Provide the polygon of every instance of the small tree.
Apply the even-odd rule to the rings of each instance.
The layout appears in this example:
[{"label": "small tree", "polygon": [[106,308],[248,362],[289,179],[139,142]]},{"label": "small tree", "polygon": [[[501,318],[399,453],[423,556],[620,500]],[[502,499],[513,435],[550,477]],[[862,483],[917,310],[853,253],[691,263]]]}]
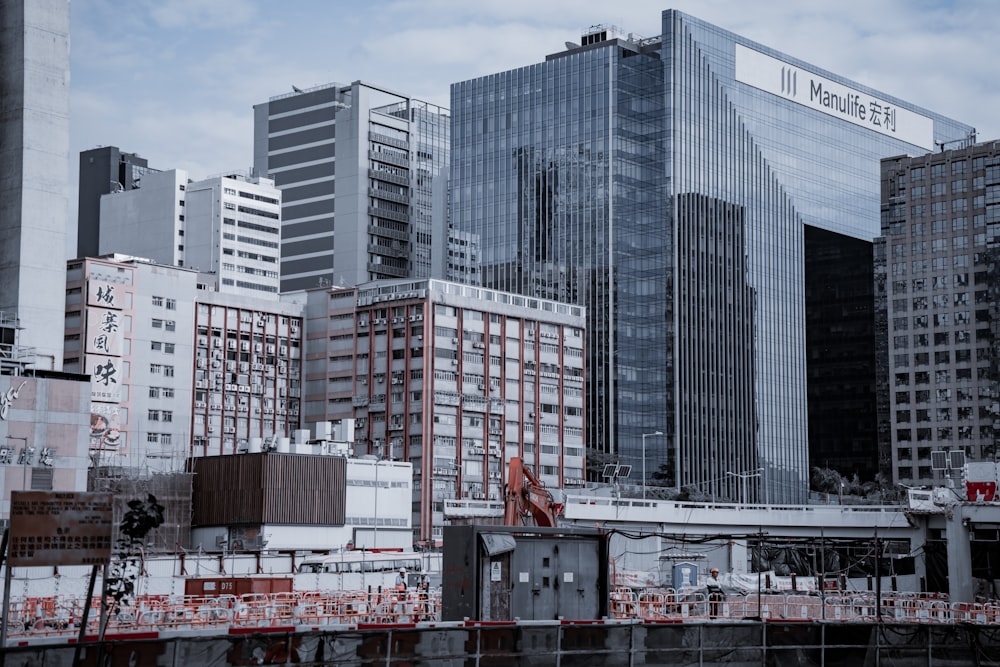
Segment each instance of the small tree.
[{"label": "small tree", "polygon": [[105,584],[105,594],[110,600],[108,617],[117,612],[123,603],[131,601],[134,597],[136,583],[143,570],[143,549],[146,536],[164,522],[164,508],[151,493],[145,500],[136,499],[128,502],[129,510],[125,512],[119,527],[119,534]]}]

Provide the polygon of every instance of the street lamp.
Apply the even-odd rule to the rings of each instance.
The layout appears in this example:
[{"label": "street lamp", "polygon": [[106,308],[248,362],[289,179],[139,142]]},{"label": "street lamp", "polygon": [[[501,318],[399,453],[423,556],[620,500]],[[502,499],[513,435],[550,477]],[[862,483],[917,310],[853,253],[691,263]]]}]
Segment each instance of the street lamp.
[{"label": "street lamp", "polygon": [[730,471],[725,472],[727,476],[735,477],[740,480],[741,500],[741,505],[746,505],[746,481],[751,478],[760,477],[765,468],[759,468],[753,471],[741,473],[729,472]]},{"label": "street lamp", "polygon": [[642,441],[642,499],[646,500],[646,488],[647,484],[646,477],[646,438],[649,436],[660,436],[665,434],[658,430],[651,433],[645,433],[641,435]]}]

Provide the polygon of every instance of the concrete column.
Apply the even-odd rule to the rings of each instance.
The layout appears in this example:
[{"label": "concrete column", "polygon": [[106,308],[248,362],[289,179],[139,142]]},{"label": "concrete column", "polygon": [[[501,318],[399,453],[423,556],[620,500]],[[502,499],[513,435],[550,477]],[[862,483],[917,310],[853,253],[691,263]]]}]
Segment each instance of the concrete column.
[{"label": "concrete column", "polygon": [[956,505],[949,508],[951,512],[945,515],[945,535],[947,546],[949,592],[951,602],[973,602],[975,591],[974,581],[970,574],[971,568],[971,550],[969,530],[967,524],[968,518],[962,505]]}]

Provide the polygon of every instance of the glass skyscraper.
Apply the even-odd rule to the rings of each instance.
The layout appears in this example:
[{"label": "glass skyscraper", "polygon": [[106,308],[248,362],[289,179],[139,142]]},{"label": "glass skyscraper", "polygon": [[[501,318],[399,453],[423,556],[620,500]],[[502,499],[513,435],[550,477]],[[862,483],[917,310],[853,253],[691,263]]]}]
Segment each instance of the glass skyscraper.
[{"label": "glass skyscraper", "polygon": [[[785,502],[803,501],[809,484],[810,396],[825,395],[810,383],[836,384],[837,378],[810,369],[809,348],[839,335],[820,318],[807,339],[807,249],[845,240],[845,256],[856,256],[855,241],[869,243],[879,234],[879,161],[881,157],[932,150],[935,143],[970,136],[972,128],[825,71],[672,9],[662,13],[662,34],[647,40],[599,26],[544,62],[452,85],[452,222],[456,229],[480,237],[483,285],[587,306],[587,437],[590,450],[601,450],[650,474],[658,471],[675,486],[695,485],[710,497]],[[858,367],[841,358],[836,365],[871,374],[867,386],[874,406],[874,329],[856,354],[869,360]],[[829,231],[834,239],[808,244],[806,228]],[[874,407],[869,441],[876,447]]]}]

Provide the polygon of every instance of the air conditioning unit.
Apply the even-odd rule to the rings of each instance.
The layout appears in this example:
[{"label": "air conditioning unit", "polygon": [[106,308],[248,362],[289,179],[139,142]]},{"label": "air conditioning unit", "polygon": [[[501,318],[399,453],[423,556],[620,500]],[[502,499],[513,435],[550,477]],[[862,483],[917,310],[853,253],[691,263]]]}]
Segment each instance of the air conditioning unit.
[{"label": "air conditioning unit", "polygon": [[241,344],[241,350],[244,351],[249,351],[250,349],[250,342],[248,341],[242,341]]},{"label": "air conditioning unit", "polygon": [[195,407],[198,408],[202,408],[202,409],[206,407],[206,402],[200,401],[196,401],[195,403]]},{"label": "air conditioning unit", "polygon": [[477,342],[473,344],[473,347],[477,349],[484,349],[484,343],[478,342]]},{"label": "air conditioning unit", "polygon": [[367,327],[368,325],[368,321],[366,320],[361,320],[358,322],[358,326],[361,327]]},{"label": "air conditioning unit", "polygon": [[238,341],[232,340],[228,340],[227,343],[228,343],[227,347],[231,350],[235,350],[236,348],[236,342]]},{"label": "air conditioning unit", "polygon": [[452,339],[452,343],[455,344],[456,344],[460,341],[459,340],[457,337],[453,337]]},{"label": "air conditioning unit", "polygon": [[207,337],[205,336],[200,336],[198,339],[198,345],[201,347],[207,347],[208,343]]},{"label": "air conditioning unit", "polygon": [[215,427],[212,425],[208,425],[207,427],[207,431],[208,433],[212,433],[215,431]]},{"label": "air conditioning unit", "polygon": [[235,427],[233,426],[228,426],[224,427],[224,432],[228,434],[236,433],[235,432]]},{"label": "air conditioning unit", "polygon": [[478,390],[481,391],[485,391],[485,385],[481,383],[478,386]]}]

